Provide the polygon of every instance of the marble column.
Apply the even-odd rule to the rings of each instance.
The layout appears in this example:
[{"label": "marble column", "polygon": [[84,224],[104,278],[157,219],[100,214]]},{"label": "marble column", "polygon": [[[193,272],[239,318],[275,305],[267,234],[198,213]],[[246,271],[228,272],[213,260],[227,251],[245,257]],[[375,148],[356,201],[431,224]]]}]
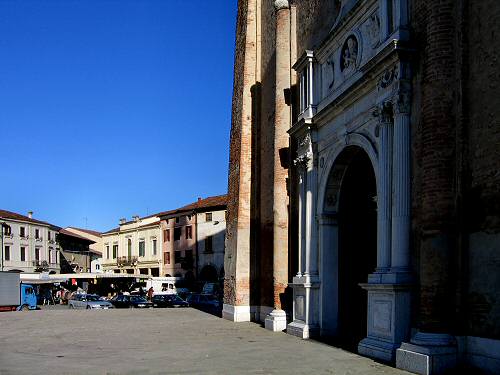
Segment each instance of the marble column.
[{"label": "marble column", "polygon": [[377,198],[378,210],[378,228],[377,268],[376,273],[384,273],[388,271],[391,265],[391,254],[392,208],[392,147],[393,129],[392,118],[392,105],[386,102],[380,105],[378,109],[379,127],[379,137],[380,141],[379,146],[379,159],[378,170],[379,186]]},{"label": "marble column", "polygon": [[276,69],[274,143],[273,197],[273,269],[274,309],[265,319],[266,328],[275,331],[283,331],[286,327],[286,314],[282,307],[282,299],[288,283],[288,200],[286,184],[287,171],[281,163],[279,151],[289,146],[289,139],[287,131],[290,127],[291,121],[289,108],[285,101],[284,90],[290,88],[291,65],[290,60],[290,8],[287,0],[275,0],[274,4],[276,14],[276,44],[275,51]]},{"label": "marble column", "polygon": [[392,218],[392,240],[391,271],[394,273],[408,273],[410,261],[410,238],[411,220],[410,215],[411,195],[410,197],[411,189],[410,185],[411,181],[410,170],[411,161],[410,128],[410,94],[409,90],[401,90],[394,98],[393,102],[394,116],[393,155],[393,195]]}]

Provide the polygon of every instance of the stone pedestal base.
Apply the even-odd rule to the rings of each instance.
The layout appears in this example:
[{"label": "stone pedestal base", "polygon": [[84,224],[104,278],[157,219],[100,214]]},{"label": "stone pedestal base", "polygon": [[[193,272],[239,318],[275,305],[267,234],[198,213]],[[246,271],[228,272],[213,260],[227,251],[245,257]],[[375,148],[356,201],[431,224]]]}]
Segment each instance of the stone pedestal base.
[{"label": "stone pedestal base", "polygon": [[251,311],[250,306],[236,306],[225,304],[223,305],[222,318],[235,322],[246,322],[251,321]]},{"label": "stone pedestal base", "polygon": [[399,345],[397,345],[388,341],[385,341],[379,338],[373,338],[367,337],[361,341],[358,345],[358,353],[364,356],[372,358],[376,358],[382,361],[387,362],[393,363],[395,356],[395,352]]},{"label": "stone pedestal base", "polygon": [[286,333],[304,339],[308,339],[313,337],[317,337],[319,333],[319,328],[317,327],[311,327],[303,322],[299,321],[295,321],[289,324],[288,324]]},{"label": "stone pedestal base", "polygon": [[265,319],[265,328],[274,332],[280,332],[284,331],[287,327],[287,321],[286,312],[283,310],[273,310]]},{"label": "stone pedestal base", "polygon": [[393,363],[395,359],[395,352],[403,340],[408,339],[410,328],[410,285],[404,284],[360,284],[362,288],[368,291],[368,314],[367,337],[360,342],[358,346],[358,352],[363,355],[384,361]]},{"label": "stone pedestal base", "polygon": [[411,341],[411,343],[403,343],[400,348],[396,350],[396,367],[413,373],[425,375],[439,375],[456,368],[458,359],[457,350],[457,346],[452,336],[444,334],[434,334],[418,333]]}]

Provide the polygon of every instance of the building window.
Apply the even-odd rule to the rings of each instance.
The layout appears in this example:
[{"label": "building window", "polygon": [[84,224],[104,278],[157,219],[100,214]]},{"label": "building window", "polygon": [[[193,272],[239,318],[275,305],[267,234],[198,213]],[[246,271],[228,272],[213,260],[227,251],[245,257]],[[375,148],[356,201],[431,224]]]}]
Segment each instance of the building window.
[{"label": "building window", "polygon": [[20,255],[21,261],[26,261],[26,251],[25,247],[20,247]]},{"label": "building window", "polygon": [[51,248],[49,248],[49,260],[50,264],[54,264],[56,263],[55,258],[55,253],[53,249]]},{"label": "building window", "polygon": [[130,258],[132,255],[132,243],[131,239],[128,239],[128,257]]},{"label": "building window", "polygon": [[5,246],[4,256],[6,261],[9,261],[10,259],[10,246]]},{"label": "building window", "polygon": [[50,242],[51,238],[51,233],[52,232],[48,231],[48,239]]},{"label": "building window", "polygon": [[24,239],[25,235],[25,227],[20,227],[20,237],[23,237]]},{"label": "building window", "polygon": [[36,248],[35,251],[35,259],[38,263],[40,260],[40,248]]},{"label": "building window", "polygon": [[212,220],[212,213],[207,213],[205,214],[206,222],[211,222]]},{"label": "building window", "polygon": [[100,270],[100,265],[98,264],[96,264],[95,267],[96,270]]},{"label": "building window", "polygon": [[208,253],[212,253],[213,251],[213,243],[212,236],[209,236],[205,238],[205,252]]},{"label": "building window", "polygon": [[157,255],[157,241],[155,238],[152,242],[152,249],[153,255]]},{"label": "building window", "polygon": [[174,241],[179,241],[181,237],[182,228],[180,227],[176,227],[178,228],[174,228]]},{"label": "building window", "polygon": [[181,218],[177,217],[175,219],[175,223],[179,223],[179,219]]},{"label": "building window", "polygon": [[109,246],[106,246],[106,258],[109,259],[110,257],[110,250]]},{"label": "building window", "polygon": [[114,245],[113,246],[113,259],[116,259],[117,257],[118,249],[118,245],[116,244]]},{"label": "building window", "polygon": [[186,250],[185,252],[185,256],[186,260],[191,259],[192,261],[193,255],[193,250]]},{"label": "building window", "polygon": [[139,243],[139,255],[140,257],[144,257],[145,255],[145,241],[143,240],[142,239]]},{"label": "building window", "polygon": [[185,238],[188,239],[192,239],[192,226],[186,226]]},{"label": "building window", "polygon": [[176,264],[181,262],[181,251],[175,251],[174,256],[174,261]]},{"label": "building window", "polygon": [[165,252],[164,255],[164,264],[170,264],[170,252]]},{"label": "building window", "polygon": [[165,230],[164,231],[164,242],[169,242],[170,240],[170,231],[171,230],[167,229]]},{"label": "building window", "polygon": [[35,229],[35,239],[40,239],[40,233],[39,229]]}]

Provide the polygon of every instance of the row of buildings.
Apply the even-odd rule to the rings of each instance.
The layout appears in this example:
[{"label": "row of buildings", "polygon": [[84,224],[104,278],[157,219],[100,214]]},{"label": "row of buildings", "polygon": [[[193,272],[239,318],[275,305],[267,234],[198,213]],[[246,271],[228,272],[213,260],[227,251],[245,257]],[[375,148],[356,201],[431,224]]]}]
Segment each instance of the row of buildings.
[{"label": "row of buildings", "polygon": [[174,210],[166,211],[144,217],[135,216],[129,221],[121,219],[118,227],[102,234],[103,252],[102,265],[105,272],[182,277],[189,280],[212,281],[217,281],[224,276],[224,249],[226,222],[226,195],[204,198],[200,198],[195,202]]},{"label": "row of buildings", "polygon": [[99,248],[99,241],[100,233],[82,229],[62,228],[44,221],[33,219],[33,212],[29,212],[27,216],[4,210],[0,210],[0,215],[2,251],[0,255],[0,270],[5,271],[14,271],[34,273],[38,272],[57,273],[101,272],[100,259],[102,254]]},{"label": "row of buildings", "polygon": [[204,198],[177,209],[158,213],[144,217],[135,216],[129,221],[121,219],[118,227],[104,233],[73,227],[62,228],[34,218],[32,211],[26,216],[0,209],[0,222],[2,226],[2,249],[0,269],[8,271],[61,273],[102,272],[182,277],[188,280],[217,281],[224,277],[224,249],[226,221],[226,195]]},{"label": "row of buildings", "polygon": [[236,321],[261,320],[268,328],[305,338],[320,337],[347,349],[422,374],[456,373],[457,367],[468,369],[463,373],[500,373],[500,112],[498,101],[500,78],[498,67],[500,4],[497,0],[238,0],[228,197],[228,210],[223,317]]}]

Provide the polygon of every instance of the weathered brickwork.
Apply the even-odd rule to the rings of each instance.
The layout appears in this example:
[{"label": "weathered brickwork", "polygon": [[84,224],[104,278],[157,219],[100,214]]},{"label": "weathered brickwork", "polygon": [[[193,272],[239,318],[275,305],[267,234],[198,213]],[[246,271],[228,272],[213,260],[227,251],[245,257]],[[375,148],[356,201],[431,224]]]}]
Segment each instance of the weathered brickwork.
[{"label": "weathered brickwork", "polygon": [[414,67],[419,90],[420,102],[415,105],[414,127],[418,128],[414,140],[415,158],[414,169],[418,170],[414,180],[415,190],[419,195],[414,194],[414,215],[415,241],[420,257],[420,329],[432,331],[449,331],[448,323],[452,324],[450,317],[454,304],[454,285],[452,281],[451,249],[455,247],[453,232],[455,217],[455,160],[456,156],[455,141],[457,87],[455,86],[456,74],[454,0],[440,0],[436,1],[416,0],[414,4],[413,13],[415,36],[419,63]]},{"label": "weathered brickwork", "polygon": [[[230,140],[229,174],[228,187],[227,219],[225,261],[225,271],[226,275],[234,275],[236,266],[235,262],[236,253],[238,218],[240,175],[240,165],[242,136],[241,132],[242,120],[242,110],[244,79],[244,70],[246,38],[247,0],[238,1],[237,30],[235,48],[234,79],[234,84],[232,104],[232,122]],[[224,302],[228,304],[234,304],[235,300],[235,280],[229,277],[225,281],[225,285]]]},{"label": "weathered brickwork", "polygon": [[298,57],[307,49],[310,50],[319,46],[328,35],[340,10],[340,1],[324,0],[304,0],[300,1],[296,1],[297,13],[297,43]]},{"label": "weathered brickwork", "polygon": [[500,5],[494,1],[477,2],[444,0],[435,1],[415,0],[412,4],[413,39],[418,55],[414,66],[413,147],[413,251],[414,267],[419,277],[418,311],[416,325],[424,330],[500,338],[500,294],[496,286],[500,285],[500,254],[498,250],[500,223],[500,123],[500,108],[497,101],[500,72],[498,68]]},{"label": "weathered brickwork", "polygon": [[485,0],[483,1],[469,1],[465,9],[467,22],[466,26],[467,66],[465,107],[468,117],[467,135],[469,179],[467,189],[467,221],[469,232],[469,271],[467,296],[465,300],[467,307],[469,334],[484,337],[500,338],[500,252],[500,107],[498,103],[500,72],[500,7],[497,0]]}]

